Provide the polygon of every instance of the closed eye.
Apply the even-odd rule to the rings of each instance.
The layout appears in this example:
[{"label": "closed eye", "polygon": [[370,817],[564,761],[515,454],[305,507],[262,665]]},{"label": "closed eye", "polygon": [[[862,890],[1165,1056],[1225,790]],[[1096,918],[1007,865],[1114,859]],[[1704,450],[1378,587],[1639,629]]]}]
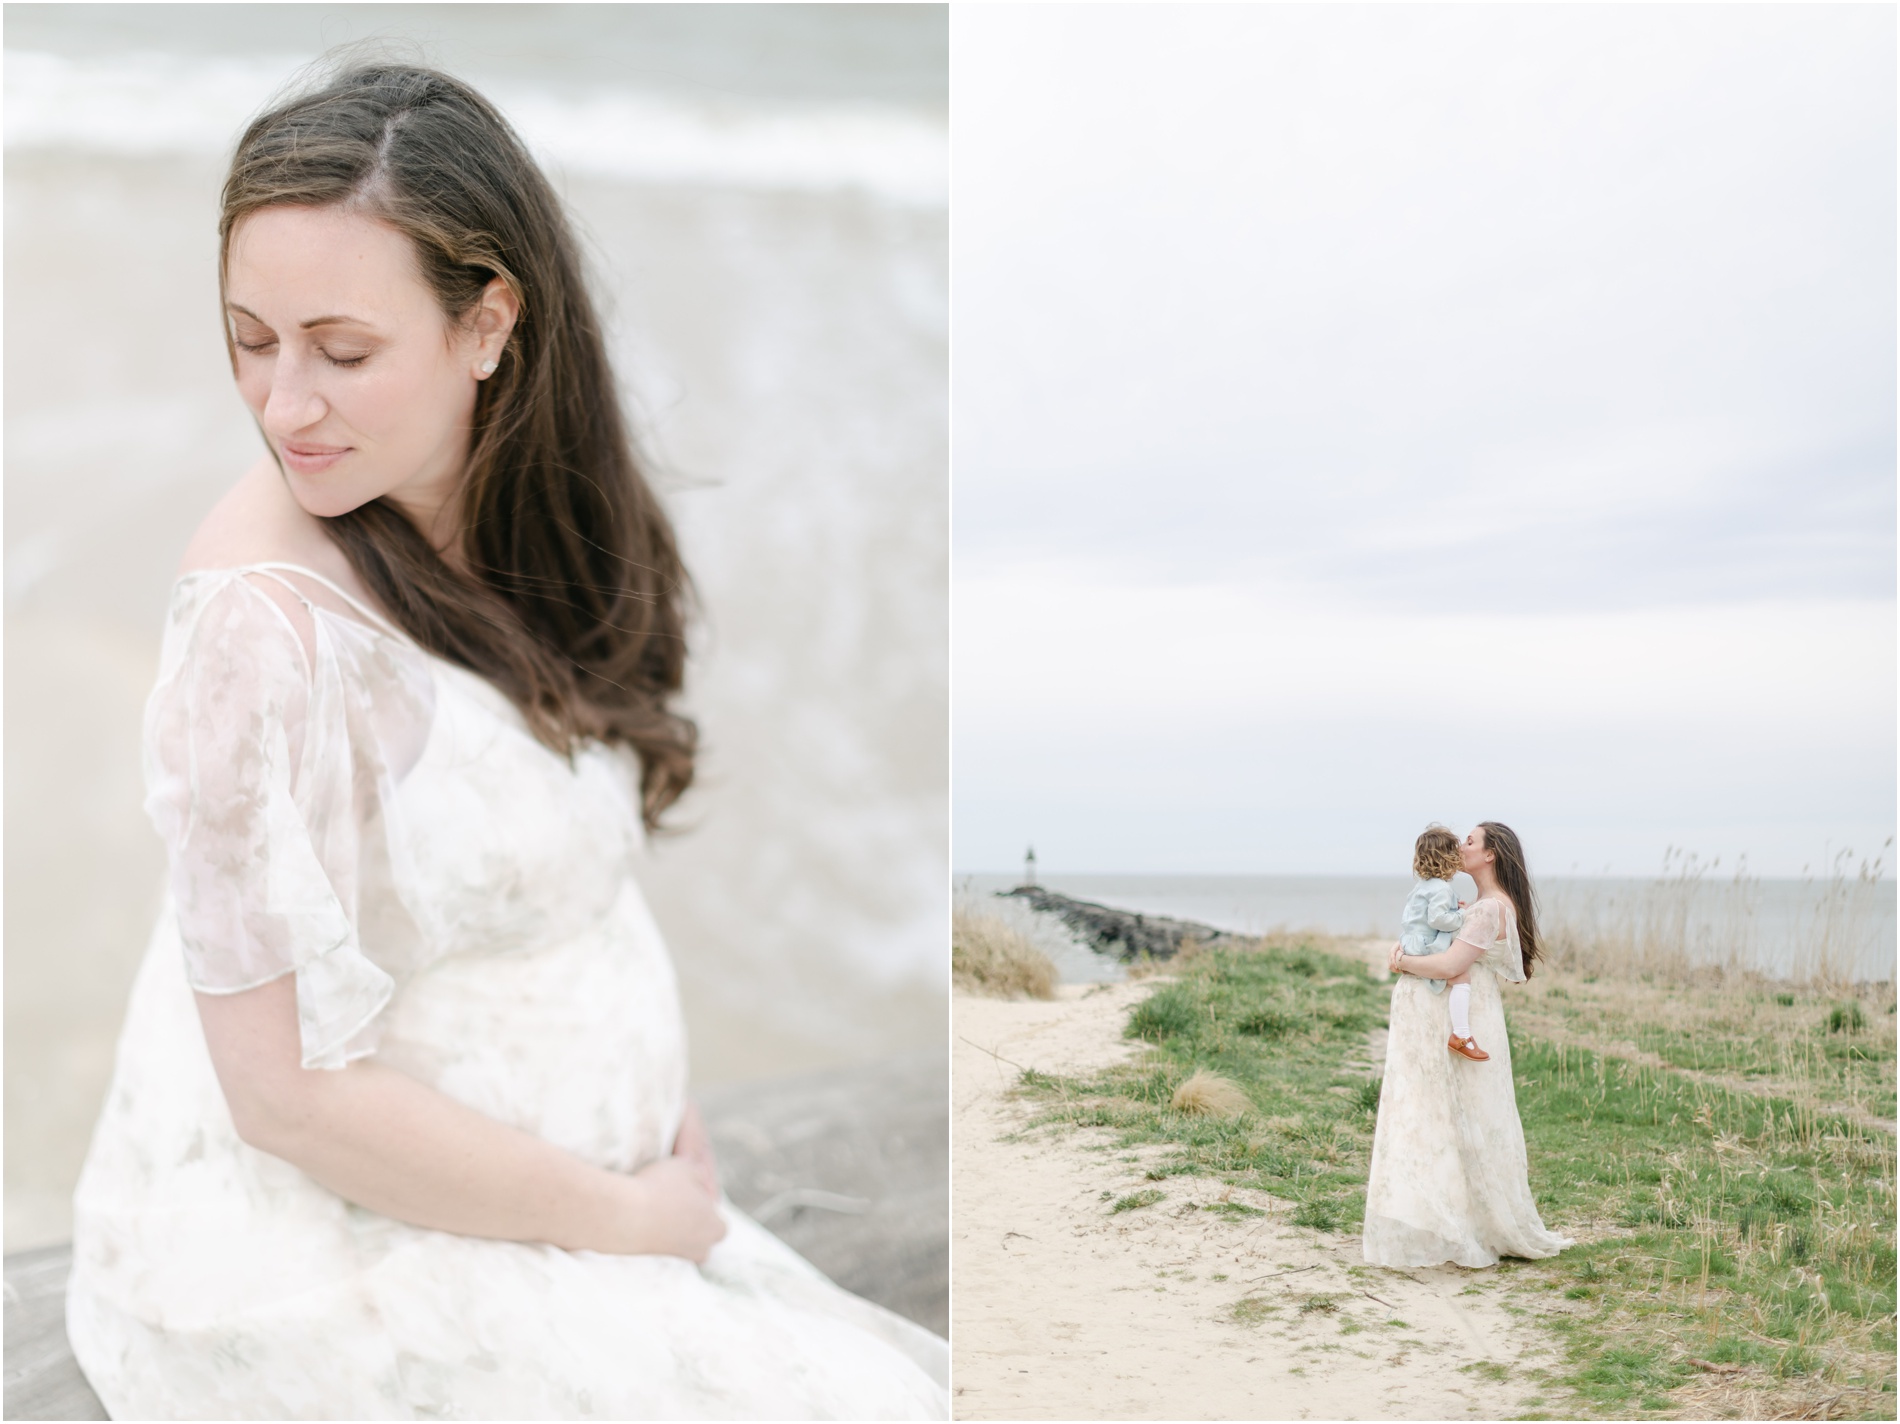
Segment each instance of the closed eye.
[{"label": "closed eye", "polygon": [[[339,357],[320,349],[320,353],[328,363],[334,366],[347,369],[359,366],[368,359],[368,353],[347,357]],[[277,344],[274,339],[250,343],[234,337],[233,342],[238,349],[250,354],[265,354],[275,349]]]}]

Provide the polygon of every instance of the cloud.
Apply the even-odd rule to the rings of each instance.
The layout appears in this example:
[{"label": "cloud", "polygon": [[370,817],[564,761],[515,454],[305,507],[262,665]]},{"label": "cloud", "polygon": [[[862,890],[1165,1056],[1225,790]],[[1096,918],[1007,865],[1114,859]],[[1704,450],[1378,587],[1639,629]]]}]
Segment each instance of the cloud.
[{"label": "cloud", "polygon": [[1147,728],[1177,722],[1186,710],[1202,726],[1338,716],[1456,724],[1481,705],[1487,718],[1640,728],[1662,722],[1736,726],[1779,735],[1823,722],[1869,740],[1892,740],[1896,618],[1890,601],[1768,603],[1526,616],[1498,606],[1486,579],[1453,582],[1404,612],[1344,608],[1293,590],[1240,585],[1173,586],[1091,581],[1073,570],[1036,574],[958,580],[955,629],[957,713],[966,723],[1053,727],[1080,716]]},{"label": "cloud", "polygon": [[1009,865],[1027,837],[1069,869],[1381,870],[1380,847],[1432,818],[1506,814],[1562,863],[1648,872],[1669,842],[1794,874],[1828,839],[1877,843],[1894,829],[1895,14],[1875,7],[1134,7],[969,7],[954,18],[955,760],[958,865]]},{"label": "cloud", "polygon": [[1895,618],[1886,601],[1733,605],[1519,616],[1486,608],[1478,584],[1467,603],[1420,614],[1341,608],[1281,590],[1091,584],[1077,575],[967,579],[958,586],[954,654],[955,864],[964,869],[1007,867],[1033,839],[1051,869],[1402,874],[1380,858],[1430,820],[1504,819],[1535,840],[1545,865],[1649,874],[1672,843],[1708,856],[1748,854],[1758,872],[1795,875],[1831,842],[1872,853],[1893,830]]},{"label": "cloud", "polygon": [[1208,564],[1307,578],[1357,597],[1397,599],[1407,584],[1385,572],[1409,546],[1467,558],[1488,550],[1525,604],[1555,609],[1728,598],[1890,596],[1894,577],[1894,111],[1891,12],[1350,10],[1283,7],[1150,11],[968,15],[958,81],[980,94],[956,121],[958,558],[975,567],[1049,554],[1129,561],[1189,581]]}]

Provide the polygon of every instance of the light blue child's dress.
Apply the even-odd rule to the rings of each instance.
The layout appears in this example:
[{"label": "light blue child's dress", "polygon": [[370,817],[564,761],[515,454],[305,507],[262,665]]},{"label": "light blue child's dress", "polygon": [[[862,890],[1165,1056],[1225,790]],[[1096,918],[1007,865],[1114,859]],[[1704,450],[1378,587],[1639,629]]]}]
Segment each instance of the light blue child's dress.
[{"label": "light blue child's dress", "polygon": [[[1422,956],[1434,954],[1449,948],[1464,919],[1451,884],[1444,879],[1423,879],[1416,881],[1402,912],[1402,948],[1407,955]],[[1445,980],[1426,979],[1427,988],[1436,995],[1444,992]]]}]

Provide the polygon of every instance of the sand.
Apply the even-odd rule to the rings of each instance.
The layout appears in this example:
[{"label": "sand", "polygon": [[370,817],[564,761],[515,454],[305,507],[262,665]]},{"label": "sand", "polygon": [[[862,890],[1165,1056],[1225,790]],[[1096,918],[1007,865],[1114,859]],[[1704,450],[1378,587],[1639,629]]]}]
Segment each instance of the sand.
[{"label": "sand", "polygon": [[[1400,1272],[1364,1266],[1358,1238],[1295,1228],[1286,1202],[1207,1179],[1177,1177],[1149,1184],[1142,1173],[1164,1150],[1118,1151],[1105,1131],[1042,1130],[1015,1141],[1031,1110],[1008,1096],[1019,1066],[1069,1073],[1107,1066],[1137,1051],[1120,1036],[1127,1010],[1155,984],[1065,985],[1053,1003],[953,997],[953,1407],[959,1419],[1025,1418],[1450,1419],[1515,1417],[1536,1391],[1528,1372],[1551,1359],[1549,1342],[1495,1272],[1446,1268]],[[1110,1215],[1111,1200],[1153,1185],[1167,1193],[1155,1206]],[[1225,1218],[1201,1208],[1224,1199],[1264,1209],[1266,1217]],[[1263,1311],[1253,1324],[1235,1318],[1235,1306],[1246,1299]]]}]

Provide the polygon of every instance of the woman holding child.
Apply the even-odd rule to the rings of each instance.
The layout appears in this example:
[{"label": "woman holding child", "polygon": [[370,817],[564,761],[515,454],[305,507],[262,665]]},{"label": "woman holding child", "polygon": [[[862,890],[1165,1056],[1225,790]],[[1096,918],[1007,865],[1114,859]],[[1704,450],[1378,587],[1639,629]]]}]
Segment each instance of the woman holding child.
[{"label": "woman holding child", "polygon": [[[1400,976],[1392,997],[1386,1065],[1370,1166],[1363,1236],[1366,1261],[1404,1269],[1452,1263],[1469,1267],[1494,1266],[1501,1256],[1547,1258],[1573,1243],[1545,1229],[1529,1189],[1523,1133],[1516,1106],[1510,1053],[1498,983],[1527,980],[1539,952],[1534,899],[1521,844],[1509,827],[1485,821],[1457,846],[1457,861],[1437,864],[1442,849],[1420,837],[1420,914],[1408,913],[1408,938],[1392,950],[1391,969]],[[1479,891],[1447,946],[1440,921],[1449,918],[1434,885],[1456,867],[1471,875]],[[1411,943],[1410,922],[1416,917],[1425,935],[1438,930],[1437,942]],[[1455,987],[1450,995],[1434,992],[1446,981]]]}]

